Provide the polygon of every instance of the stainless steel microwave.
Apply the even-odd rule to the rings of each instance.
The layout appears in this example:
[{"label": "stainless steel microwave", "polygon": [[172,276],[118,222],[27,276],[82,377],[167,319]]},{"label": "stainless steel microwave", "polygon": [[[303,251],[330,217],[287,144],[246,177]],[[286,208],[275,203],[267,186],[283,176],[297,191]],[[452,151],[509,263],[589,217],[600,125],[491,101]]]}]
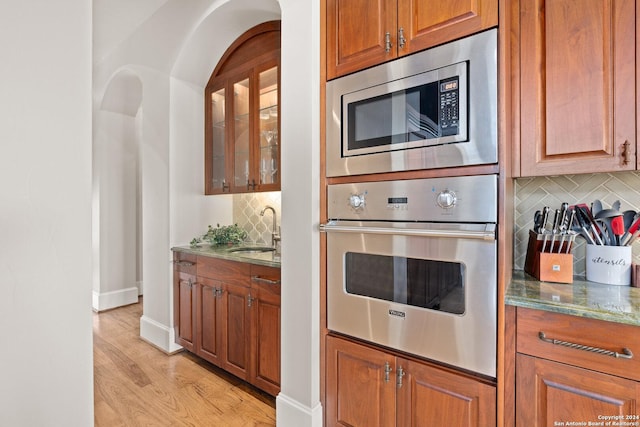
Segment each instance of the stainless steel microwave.
[{"label": "stainless steel microwave", "polygon": [[497,29],[492,29],[465,38],[330,81],[326,88],[327,125],[326,158],[327,176],[340,176],[497,163]]}]

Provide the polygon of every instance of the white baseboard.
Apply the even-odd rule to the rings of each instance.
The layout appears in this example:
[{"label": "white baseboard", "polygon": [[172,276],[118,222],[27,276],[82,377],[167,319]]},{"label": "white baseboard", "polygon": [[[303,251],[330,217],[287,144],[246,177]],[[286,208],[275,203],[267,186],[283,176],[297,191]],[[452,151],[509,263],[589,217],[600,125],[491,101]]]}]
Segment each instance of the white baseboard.
[{"label": "white baseboard", "polygon": [[94,291],[92,301],[94,311],[98,312],[136,303],[138,302],[139,291],[137,287],[133,287],[114,291],[101,293]]},{"label": "white baseboard", "polygon": [[143,315],[140,319],[140,337],[144,340],[153,345],[162,351],[168,354],[172,354],[183,349],[181,346],[175,343],[175,337],[174,328],[168,327],[153,320],[148,317]]},{"label": "white baseboard", "polygon": [[293,399],[285,395],[281,391],[276,398],[276,423],[277,427],[323,427],[323,413],[321,404],[319,403],[313,408],[308,407]]}]

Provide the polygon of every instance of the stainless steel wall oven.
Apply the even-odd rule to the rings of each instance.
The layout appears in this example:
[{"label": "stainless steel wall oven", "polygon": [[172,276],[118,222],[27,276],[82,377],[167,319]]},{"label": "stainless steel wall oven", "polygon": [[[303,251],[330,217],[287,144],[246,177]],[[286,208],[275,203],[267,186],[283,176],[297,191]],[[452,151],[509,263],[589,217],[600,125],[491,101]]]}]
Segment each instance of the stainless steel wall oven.
[{"label": "stainless steel wall oven", "polygon": [[487,31],[327,82],[326,90],[327,128],[327,177],[421,169],[497,163],[497,29]]},{"label": "stainless steel wall oven", "polygon": [[494,378],[496,373],[497,256],[496,228],[497,224],[497,177],[493,175],[328,185],[328,223],[320,226],[327,235],[327,306],[328,326],[330,330]]}]

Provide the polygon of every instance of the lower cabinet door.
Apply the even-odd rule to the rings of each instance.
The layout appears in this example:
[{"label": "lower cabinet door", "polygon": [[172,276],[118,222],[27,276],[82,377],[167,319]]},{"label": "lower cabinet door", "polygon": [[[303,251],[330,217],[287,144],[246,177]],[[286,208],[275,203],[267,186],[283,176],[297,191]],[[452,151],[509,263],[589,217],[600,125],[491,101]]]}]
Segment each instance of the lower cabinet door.
[{"label": "lower cabinet door", "polygon": [[222,349],[224,353],[223,364],[222,368],[244,380],[248,378],[249,358],[249,349],[250,323],[249,312],[250,296],[249,288],[241,286],[231,285],[225,282],[222,294],[223,304],[223,315],[224,321],[221,326],[223,327],[223,345]]},{"label": "lower cabinet door", "polygon": [[222,284],[206,279],[200,279],[201,285],[199,288],[197,312],[197,330],[199,334],[199,338],[197,341],[196,354],[208,361],[219,366],[222,366],[222,340],[223,336],[222,325],[223,320],[222,315]]},{"label": "lower cabinet door", "polygon": [[602,416],[620,416],[615,422],[623,421],[637,423],[639,419],[632,420],[626,417],[635,417],[639,415],[640,401],[640,383],[622,378],[564,364],[521,354],[517,354],[516,371],[516,426],[544,427],[549,426],[572,425],[567,422],[596,425],[600,422],[607,425]]},{"label": "lower cabinet door", "polygon": [[382,427],[395,426],[395,401],[396,391],[394,363],[396,358],[384,352],[334,337],[327,337],[327,344],[326,351],[327,357],[326,404],[327,426],[378,426]]},{"label": "lower cabinet door", "polygon": [[196,315],[196,292],[195,277],[182,273],[177,273],[174,277],[174,288],[176,328],[176,342],[189,351],[194,351]]},{"label": "lower cabinet door", "polygon": [[399,358],[396,369],[400,373],[398,377],[398,410],[397,426],[407,427],[432,426],[480,427],[496,425],[496,390],[494,386],[482,383],[475,379],[463,376],[430,366]]}]

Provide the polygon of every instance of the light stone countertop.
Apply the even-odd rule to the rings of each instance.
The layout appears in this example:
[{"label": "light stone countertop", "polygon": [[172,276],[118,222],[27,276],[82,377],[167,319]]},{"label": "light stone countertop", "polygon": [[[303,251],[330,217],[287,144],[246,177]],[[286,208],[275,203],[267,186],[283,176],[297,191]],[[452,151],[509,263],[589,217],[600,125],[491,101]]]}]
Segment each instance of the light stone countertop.
[{"label": "light stone countertop", "polygon": [[632,325],[640,326],[640,288],[600,284],[574,278],[574,282],[570,284],[565,284],[542,282],[520,270],[514,270],[511,282],[506,291],[505,303],[509,305],[536,309]]},{"label": "light stone countertop", "polygon": [[[228,246],[227,245],[211,246],[207,244],[196,246],[180,246],[171,248],[172,251],[187,253],[191,254],[241,262],[271,267],[280,268],[281,264],[280,254],[273,252],[232,252],[233,249],[240,247],[255,247],[259,245],[248,244],[244,244]],[[263,245],[258,247],[265,247]]]}]

